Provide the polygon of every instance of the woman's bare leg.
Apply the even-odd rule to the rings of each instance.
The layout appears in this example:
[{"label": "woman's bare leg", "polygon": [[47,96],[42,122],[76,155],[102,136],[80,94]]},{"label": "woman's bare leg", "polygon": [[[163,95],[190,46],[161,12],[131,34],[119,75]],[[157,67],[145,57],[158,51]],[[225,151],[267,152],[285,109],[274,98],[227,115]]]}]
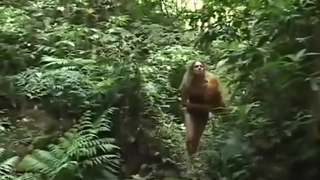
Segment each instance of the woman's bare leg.
[{"label": "woman's bare leg", "polygon": [[186,148],[189,156],[191,156],[193,151],[193,147],[192,147],[195,135],[195,128],[194,121],[188,112],[187,114],[186,112],[185,117],[186,134]]},{"label": "woman's bare leg", "polygon": [[189,113],[186,113],[185,117],[186,133],[186,146],[189,156],[190,156],[196,153],[197,152],[200,141],[201,138],[206,126],[206,123],[202,122],[205,120],[197,120],[192,118]]},{"label": "woman's bare leg", "polygon": [[186,145],[187,153],[186,157],[187,163],[186,162],[187,168],[187,176],[192,176],[194,171],[193,168],[192,157],[191,157],[193,150],[193,146],[192,148],[194,138],[195,136],[194,121],[190,115],[190,114],[186,112],[185,114],[185,118],[186,134]]},{"label": "woman's bare leg", "polygon": [[194,127],[195,131],[194,132],[194,136],[192,144],[192,154],[195,154],[197,152],[200,142],[202,136],[206,126],[206,123],[203,122],[203,119],[201,123],[201,121],[198,121],[194,123]]},{"label": "woman's bare leg", "polygon": [[197,121],[199,119],[193,119],[190,115],[189,113],[185,113],[186,136],[186,147],[188,155],[187,156],[187,170],[188,168],[187,175],[191,177],[195,175],[193,173],[196,171],[193,169],[195,164],[195,160],[193,156],[197,151],[201,137],[205,128],[205,123]]}]

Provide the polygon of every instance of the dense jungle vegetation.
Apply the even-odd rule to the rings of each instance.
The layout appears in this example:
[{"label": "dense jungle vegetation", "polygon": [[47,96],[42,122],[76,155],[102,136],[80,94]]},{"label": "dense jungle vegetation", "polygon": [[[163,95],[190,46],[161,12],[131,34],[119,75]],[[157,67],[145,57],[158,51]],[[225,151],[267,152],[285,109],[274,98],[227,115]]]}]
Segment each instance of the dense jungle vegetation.
[{"label": "dense jungle vegetation", "polygon": [[[203,180],[320,180],[320,110],[319,74],[320,70],[320,1],[304,0],[204,0],[200,1],[182,0],[17,0],[1,0],[0,5],[0,118],[0,180],[111,180],[124,179],[177,180],[197,177]],[[184,128],[178,89],[188,60],[203,59],[211,72],[220,78],[227,109],[225,115],[212,117],[203,137],[196,169],[191,177],[186,177]]]}]

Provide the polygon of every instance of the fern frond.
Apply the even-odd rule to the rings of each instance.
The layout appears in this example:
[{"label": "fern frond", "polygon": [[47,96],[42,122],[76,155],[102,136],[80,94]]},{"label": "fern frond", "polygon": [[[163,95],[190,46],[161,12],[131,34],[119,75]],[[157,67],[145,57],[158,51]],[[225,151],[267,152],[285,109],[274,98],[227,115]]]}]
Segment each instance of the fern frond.
[{"label": "fern frond", "polygon": [[8,173],[14,170],[14,169],[17,165],[20,162],[21,158],[17,156],[16,156],[9,158],[2,162],[1,161],[0,168],[0,172],[7,173]]},{"label": "fern frond", "polygon": [[57,166],[59,166],[61,161],[64,161],[64,157],[63,156],[57,157],[55,157],[53,153],[43,150],[34,150],[30,159],[32,162],[31,164],[34,164],[33,169],[41,169],[46,172],[49,169],[54,168]]},{"label": "fern frond", "polygon": [[6,150],[4,148],[0,148],[0,156],[1,158],[4,154]]},{"label": "fern frond", "polygon": [[54,157],[58,157],[62,155],[62,153],[63,155],[65,151],[62,145],[61,144],[57,145],[54,145],[52,144],[48,146],[49,149],[51,153]]},{"label": "fern frond", "polygon": [[93,157],[84,161],[83,164],[85,166],[91,167],[94,166],[101,165],[105,163],[111,164],[115,166],[116,165],[117,167],[118,163],[117,165],[118,160],[116,160],[120,157],[118,155],[106,154],[104,155]]},{"label": "fern frond", "polygon": [[[120,148],[116,146],[113,138],[99,138],[98,133],[102,131],[108,131],[111,123],[107,116],[108,110],[106,113],[93,123],[91,119],[91,112],[86,112],[79,123],[75,125],[68,131],[63,134],[63,136],[58,138],[58,143],[49,145],[48,147],[49,151],[41,150],[35,150],[29,159],[32,169],[37,169],[43,174],[50,178],[59,176],[66,171],[75,171],[75,169],[82,169],[77,166],[86,167],[91,167],[104,165],[108,165],[105,170],[110,172],[111,174],[114,173],[115,169],[119,164],[119,156],[113,152]],[[70,173],[74,175],[76,173]]]},{"label": "fern frond", "polygon": [[41,62],[47,63],[42,67],[49,67],[57,65],[61,66],[66,65],[70,62],[69,61],[65,59],[55,58],[48,56],[43,56]]},{"label": "fern frond", "polygon": [[13,180],[41,180],[41,177],[38,175],[30,173],[25,173],[21,176],[13,178],[15,179]]}]

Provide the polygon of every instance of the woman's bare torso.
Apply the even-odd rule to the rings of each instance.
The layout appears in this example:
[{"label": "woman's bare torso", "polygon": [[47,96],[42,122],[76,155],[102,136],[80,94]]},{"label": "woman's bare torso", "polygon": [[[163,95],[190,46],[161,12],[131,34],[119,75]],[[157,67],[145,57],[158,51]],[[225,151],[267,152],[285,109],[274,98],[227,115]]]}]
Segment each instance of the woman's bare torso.
[{"label": "woman's bare torso", "polygon": [[[199,104],[203,105],[207,103],[206,100],[205,96],[207,88],[207,83],[204,83],[200,84],[196,84],[198,85],[192,84],[192,85],[190,89],[188,94],[189,94],[188,98],[189,102],[195,104]],[[205,118],[208,116],[209,112],[206,110],[205,109],[201,110],[197,109],[187,108],[187,111],[190,115],[201,118]]]}]

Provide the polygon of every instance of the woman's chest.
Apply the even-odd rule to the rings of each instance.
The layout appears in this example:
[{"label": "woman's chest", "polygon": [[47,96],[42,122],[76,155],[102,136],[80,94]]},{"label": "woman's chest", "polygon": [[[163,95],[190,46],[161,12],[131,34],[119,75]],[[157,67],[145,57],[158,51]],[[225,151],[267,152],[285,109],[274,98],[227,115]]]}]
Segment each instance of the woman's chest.
[{"label": "woman's chest", "polygon": [[200,102],[201,101],[206,102],[214,100],[217,95],[216,90],[208,84],[206,82],[205,84],[197,85],[191,85],[189,91],[189,99],[194,99],[192,100],[199,99]]},{"label": "woman's chest", "polygon": [[203,94],[206,92],[206,87],[202,86],[191,86],[189,90],[189,94],[194,94],[198,95]]},{"label": "woman's chest", "polygon": [[205,103],[207,100],[207,89],[206,85],[194,85],[190,87],[189,92],[189,98],[190,102],[195,103]]}]

